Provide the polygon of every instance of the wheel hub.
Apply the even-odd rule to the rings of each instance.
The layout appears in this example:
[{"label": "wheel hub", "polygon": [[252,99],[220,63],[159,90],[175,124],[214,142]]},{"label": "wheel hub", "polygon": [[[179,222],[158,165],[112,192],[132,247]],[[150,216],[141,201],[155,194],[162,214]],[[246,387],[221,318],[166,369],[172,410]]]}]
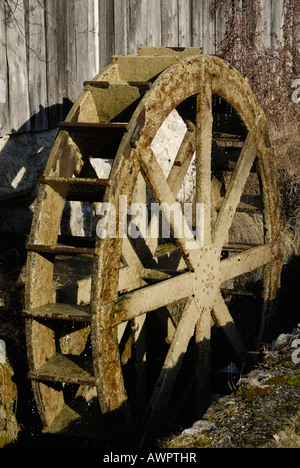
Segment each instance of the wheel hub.
[{"label": "wheel hub", "polygon": [[197,307],[201,310],[211,310],[216,300],[217,295],[220,289],[220,257],[218,249],[213,246],[209,246],[200,250],[199,255],[197,259],[194,277],[194,297]]}]

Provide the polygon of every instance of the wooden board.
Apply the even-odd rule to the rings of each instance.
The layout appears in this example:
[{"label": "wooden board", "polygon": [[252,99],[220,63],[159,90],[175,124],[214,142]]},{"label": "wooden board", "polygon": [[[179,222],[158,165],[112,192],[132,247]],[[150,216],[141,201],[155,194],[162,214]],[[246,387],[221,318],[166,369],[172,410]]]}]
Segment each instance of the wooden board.
[{"label": "wooden board", "polygon": [[[59,121],[64,120],[73,103],[82,91],[83,80],[92,80],[102,68],[112,62],[112,55],[136,54],[140,46],[203,47],[203,54],[214,54],[219,52],[216,42],[221,43],[226,31],[226,15],[212,12],[215,5],[215,0],[102,0],[87,0],[86,2],[53,0],[19,0],[15,16],[10,18],[6,26],[4,21],[9,15],[0,1],[0,137],[12,132],[36,131],[56,127]],[[275,31],[281,41],[283,34],[283,0],[265,0],[262,5],[263,9],[263,18],[267,25],[265,29],[265,45],[275,45],[275,37],[270,34]]]}]

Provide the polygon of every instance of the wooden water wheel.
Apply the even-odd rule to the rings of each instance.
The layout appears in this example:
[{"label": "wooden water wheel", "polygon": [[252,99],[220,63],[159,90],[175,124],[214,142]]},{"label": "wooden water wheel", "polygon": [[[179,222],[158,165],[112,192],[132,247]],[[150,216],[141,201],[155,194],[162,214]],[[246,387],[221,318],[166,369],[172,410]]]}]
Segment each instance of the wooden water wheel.
[{"label": "wooden water wheel", "polygon": [[[141,48],[138,56],[115,56],[112,64],[93,80],[84,84],[84,90],[60,129],[41,182],[28,248],[26,299],[25,311],[29,366],[35,397],[45,432],[83,431],[85,437],[90,432],[109,438],[111,427],[134,427],[144,442],[153,436],[166,417],[185,411],[187,398],[193,406],[193,418],[200,417],[207,403],[211,359],[236,363],[242,369],[252,363],[263,338],[274,322],[273,307],[280,282],[281,261],[279,199],[273,156],[268,137],[266,119],[246,80],[221,58],[201,55],[201,49]],[[72,201],[81,202],[82,212],[94,209],[100,217],[97,228],[81,235],[64,235],[62,222],[68,215]],[[155,225],[155,219],[148,216],[150,203],[160,208],[170,230],[169,235],[146,236],[140,223],[133,223],[130,208],[134,202],[147,214],[149,222],[143,228]],[[163,131],[157,144],[156,138],[170,116],[184,129],[172,161],[154,152],[163,145]],[[69,262],[77,271],[75,279],[70,276],[61,284],[61,267]],[[112,170],[104,177],[100,177],[94,162],[112,162]],[[189,223],[183,215],[183,208],[188,201],[193,213]],[[99,235],[99,228],[112,226],[114,235]],[[129,222],[135,236],[123,236]],[[88,413],[95,401],[97,408]],[[189,195],[185,189],[189,177]],[[167,148],[173,140],[172,135],[167,142]]]}]

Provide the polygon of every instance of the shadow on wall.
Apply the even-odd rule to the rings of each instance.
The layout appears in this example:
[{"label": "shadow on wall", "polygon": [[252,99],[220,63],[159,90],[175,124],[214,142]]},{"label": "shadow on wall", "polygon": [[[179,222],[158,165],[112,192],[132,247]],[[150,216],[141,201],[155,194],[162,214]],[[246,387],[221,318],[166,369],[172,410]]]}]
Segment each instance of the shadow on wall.
[{"label": "shadow on wall", "polygon": [[[57,128],[53,129],[36,132],[24,133],[25,129],[28,128],[28,121],[14,133],[0,138],[0,234],[2,238],[4,234],[23,236],[29,234],[31,225],[34,202],[36,198],[39,186],[38,179],[43,173],[57,133]],[[42,118],[44,122],[45,115],[50,115],[55,112],[63,120],[66,114],[71,108],[73,104],[70,100],[65,98],[62,105],[55,105],[46,109],[40,106],[40,111],[31,117],[31,121],[39,122]]]}]

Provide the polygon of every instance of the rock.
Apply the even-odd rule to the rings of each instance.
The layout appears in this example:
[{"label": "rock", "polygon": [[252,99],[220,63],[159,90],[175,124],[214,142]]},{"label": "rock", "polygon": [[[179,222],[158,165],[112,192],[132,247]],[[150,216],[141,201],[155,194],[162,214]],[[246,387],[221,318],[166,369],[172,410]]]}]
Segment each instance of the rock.
[{"label": "rock", "polygon": [[294,336],[290,334],[281,334],[277,339],[275,344],[274,347],[276,349],[282,348],[283,347],[289,344],[290,339]]},{"label": "rock", "polygon": [[13,376],[14,374],[11,366],[7,363],[2,363],[0,366],[0,448],[2,448],[16,440],[19,431],[19,427],[16,419],[15,412],[15,405],[17,397],[17,390],[16,385],[13,381]]},{"label": "rock", "polygon": [[199,435],[204,432],[206,431],[210,431],[214,426],[215,424],[212,422],[204,420],[200,420],[200,421],[195,422],[193,426],[190,428],[183,431],[183,435],[192,436]]},{"label": "rock", "polygon": [[268,380],[271,376],[271,372],[265,369],[255,369],[255,370],[251,372],[251,373],[244,377],[240,378],[237,384],[238,387],[247,386],[259,386],[264,385],[264,382]]}]

